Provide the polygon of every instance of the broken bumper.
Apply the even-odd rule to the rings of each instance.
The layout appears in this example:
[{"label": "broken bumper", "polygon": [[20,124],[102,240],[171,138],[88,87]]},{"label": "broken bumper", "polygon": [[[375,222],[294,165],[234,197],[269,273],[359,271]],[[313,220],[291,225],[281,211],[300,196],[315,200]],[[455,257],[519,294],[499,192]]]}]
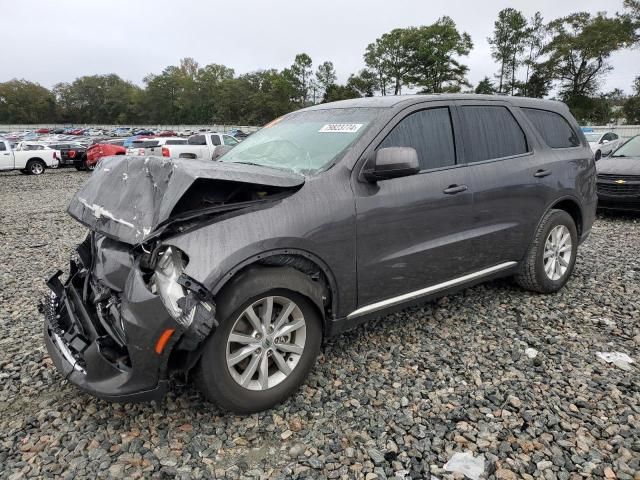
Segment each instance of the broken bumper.
[{"label": "broken bumper", "polygon": [[[45,315],[44,336],[47,349],[57,368],[64,377],[85,391],[103,399],[113,401],[137,401],[160,400],[167,390],[167,368],[170,352],[182,333],[174,319],[170,317],[158,296],[154,295],[146,288],[140,271],[132,269],[127,279],[125,289],[120,296],[120,325],[109,325],[104,315],[98,315],[95,306],[86,301],[86,286],[83,293],[87,273],[86,269],[72,261],[69,279],[63,284],[59,281],[60,272],[51,277],[48,284],[52,290],[43,303],[43,311]],[[158,340],[167,329],[174,329],[174,334],[161,352],[157,354],[155,347]]]}]

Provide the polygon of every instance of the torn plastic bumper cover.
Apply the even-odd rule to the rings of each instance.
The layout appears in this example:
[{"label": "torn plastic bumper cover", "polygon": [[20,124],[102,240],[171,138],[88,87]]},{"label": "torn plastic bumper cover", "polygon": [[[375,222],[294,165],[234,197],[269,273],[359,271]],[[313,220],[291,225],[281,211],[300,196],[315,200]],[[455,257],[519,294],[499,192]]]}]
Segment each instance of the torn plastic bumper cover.
[{"label": "torn plastic bumper cover", "polygon": [[[190,317],[189,324],[180,323],[169,313],[160,296],[151,292],[143,272],[132,256],[123,257],[114,254],[114,250],[120,247],[113,241],[102,242],[99,255],[88,254],[102,239],[85,242],[78,248],[79,257],[71,260],[69,277],[64,284],[60,280],[60,270],[46,282],[51,291],[42,304],[45,320],[44,335],[47,349],[57,368],[65,378],[91,394],[110,401],[144,401],[161,399],[166,392],[172,352],[177,349],[186,352],[194,350],[216,324],[214,304],[205,289],[187,277],[182,276],[180,280],[187,293],[181,303]],[[113,266],[107,272],[104,268],[99,279],[91,268],[97,256],[105,258],[118,258],[125,264]],[[123,284],[116,280],[128,265],[129,271]]]}]

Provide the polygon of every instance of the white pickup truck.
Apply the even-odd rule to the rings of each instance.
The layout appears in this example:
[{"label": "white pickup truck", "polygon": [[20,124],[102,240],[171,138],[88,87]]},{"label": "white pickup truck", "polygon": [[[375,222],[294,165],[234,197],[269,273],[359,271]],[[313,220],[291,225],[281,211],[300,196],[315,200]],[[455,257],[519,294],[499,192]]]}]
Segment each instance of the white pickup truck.
[{"label": "white pickup truck", "polygon": [[134,140],[127,149],[127,155],[138,156],[162,156],[162,147],[174,145],[186,145],[188,139],[176,137],[160,137],[158,138],[153,138]]},{"label": "white pickup truck", "polygon": [[218,147],[224,146],[227,147],[233,147],[240,142],[230,135],[217,133],[201,133],[189,137],[186,145],[165,145],[162,149],[162,155],[166,157],[177,158],[184,158],[195,159],[197,158],[210,160],[214,158],[214,153]]},{"label": "white pickup truck", "polygon": [[59,155],[57,150],[49,149],[27,150],[12,150],[9,142],[0,138],[0,171],[15,170],[19,170],[25,174],[41,175],[46,168],[57,168],[59,161]]}]

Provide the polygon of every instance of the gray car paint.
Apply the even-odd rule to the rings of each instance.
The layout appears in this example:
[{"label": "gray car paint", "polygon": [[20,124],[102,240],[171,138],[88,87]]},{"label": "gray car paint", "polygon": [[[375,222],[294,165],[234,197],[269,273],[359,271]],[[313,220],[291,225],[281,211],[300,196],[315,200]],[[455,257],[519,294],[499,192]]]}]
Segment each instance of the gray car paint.
[{"label": "gray car paint", "polygon": [[[517,117],[535,149],[527,157],[485,162],[371,184],[362,180],[358,174],[366,160],[395,123],[419,106],[427,106],[433,102],[460,102],[470,100],[466,95],[445,95],[360,99],[310,107],[314,109],[331,108],[384,107],[375,123],[332,168],[308,179],[298,192],[267,210],[234,217],[167,240],[200,261],[188,264],[187,274],[217,292],[238,269],[261,256],[293,250],[306,253],[317,260],[338,286],[331,316],[339,321],[359,307],[487,265],[509,260],[520,261],[544,212],[561,200],[570,200],[581,210],[583,239],[588,233],[595,215],[595,167],[591,150],[565,105],[559,102],[474,95],[474,102],[509,104],[516,112],[519,106],[542,108],[559,113],[568,120],[581,139],[581,146],[561,151],[548,148],[524,116],[518,113]],[[470,216],[471,198],[466,194],[447,199],[441,190],[453,181],[467,181],[472,194],[492,206],[488,209],[477,201]],[[542,179],[532,177],[538,169],[550,169],[553,174]],[[404,226],[404,235],[397,231],[400,224]]]},{"label": "gray car paint", "polygon": [[[587,143],[565,105],[557,102],[489,96],[437,95],[361,99],[314,106],[309,109],[380,107],[379,115],[367,131],[329,168],[302,181],[261,167],[236,171],[239,166],[221,162],[212,167],[198,164],[198,175],[225,177],[230,169],[244,182],[263,172],[289,185],[302,185],[295,193],[263,209],[247,211],[162,240],[164,244],[178,246],[191,259],[185,273],[208,288],[214,295],[240,268],[271,254],[299,254],[311,259],[324,271],[334,288],[329,318],[339,321],[359,307],[504,261],[520,261],[544,212],[556,202],[569,199],[581,210],[583,238],[590,229],[595,207],[594,161]],[[398,121],[415,109],[444,103],[453,107],[467,101],[510,106],[532,145],[532,152],[525,156],[461,165],[408,177],[371,183],[362,180],[360,171],[379,143]],[[520,106],[541,108],[562,114],[579,134],[582,145],[563,151],[549,149],[519,110]],[[167,188],[162,199],[147,202],[150,221],[139,225],[147,229],[141,234],[124,235],[119,228],[119,238],[130,243],[143,241],[168,214],[195,176],[190,170],[172,168],[181,174],[173,188]],[[74,200],[69,212],[91,227],[104,232],[109,221],[92,219],[93,212]],[[441,191],[449,185],[462,182],[470,187],[464,194],[448,196]],[[549,169],[553,173],[541,180],[532,175],[541,169]],[[464,149],[464,139],[456,122],[457,141]],[[85,196],[94,191],[90,184],[83,189]],[[111,184],[110,189],[117,191],[124,187]],[[138,159],[145,162],[158,163],[153,159]],[[132,173],[132,165],[129,159],[127,172]],[[108,161],[101,168],[116,166]],[[168,167],[159,163],[159,171]]]}]

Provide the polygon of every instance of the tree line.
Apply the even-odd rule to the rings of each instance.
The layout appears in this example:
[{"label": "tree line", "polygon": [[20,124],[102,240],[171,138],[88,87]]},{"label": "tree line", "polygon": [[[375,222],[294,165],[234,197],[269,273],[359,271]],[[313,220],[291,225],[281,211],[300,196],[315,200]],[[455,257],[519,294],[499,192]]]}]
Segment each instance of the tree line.
[{"label": "tree line", "polygon": [[632,94],[627,96],[622,91],[602,92],[601,84],[613,67],[607,61],[614,52],[640,46],[640,0],[624,0],[623,11],[613,14],[580,12],[546,22],[539,12],[529,19],[512,7],[499,12],[492,35],[488,39],[497,68],[493,78],[486,77],[473,86],[467,79],[469,68],[463,61],[473,49],[473,41],[468,33],[460,31],[453,19],[445,15],[431,25],[393,29],[368,45],[363,56],[365,68],[350,75],[345,83],[338,83],[335,68],[331,61],[325,61],[314,67],[312,59],[305,52],[296,55],[291,66],[282,70],[270,69],[241,74],[224,65],[212,64],[201,66],[192,58],[181,59],[179,65],[166,67],[162,72],[145,76],[142,87],[123,79],[116,74],[84,76],[69,83],[58,83],[51,90],[33,82],[15,79],[0,84],[0,123],[95,123],[118,124],[230,124],[261,125],[285,113],[317,103],[375,95],[396,95],[409,92],[430,93],[454,92],[515,95],[544,98],[554,91],[555,97],[566,102],[580,122],[606,123],[616,116],[624,116],[628,123],[640,123],[640,75],[635,81]]}]

